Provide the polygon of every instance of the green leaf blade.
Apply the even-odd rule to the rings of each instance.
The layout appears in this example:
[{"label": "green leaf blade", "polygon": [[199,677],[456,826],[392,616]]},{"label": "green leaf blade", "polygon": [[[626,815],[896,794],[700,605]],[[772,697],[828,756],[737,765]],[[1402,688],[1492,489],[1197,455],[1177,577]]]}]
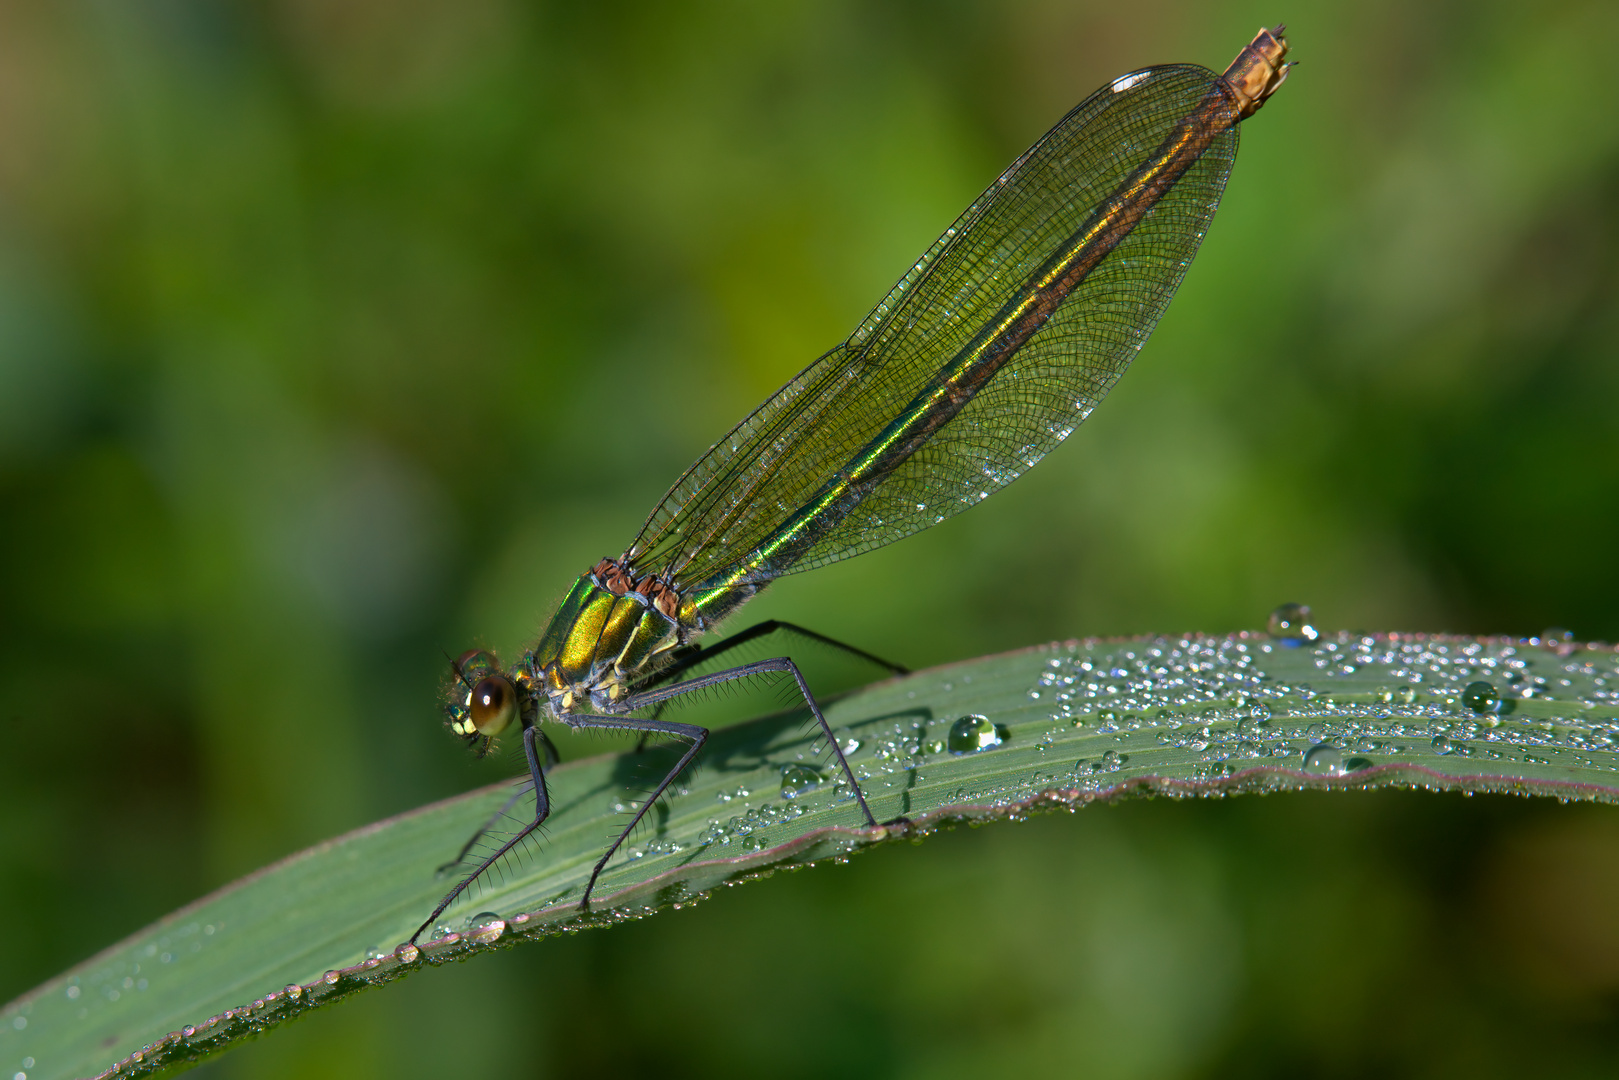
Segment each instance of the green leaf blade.
[{"label": "green leaf blade", "polygon": [[[631,789],[672,759],[665,751],[610,756],[561,766],[550,775],[554,811],[542,843],[505,864],[472,899],[451,909],[449,933],[416,949],[400,947],[453,881],[434,872],[511,795],[511,783],[497,785],[378,823],[277,863],[161,921],[10,1005],[0,1015],[0,1055],[35,1059],[30,1079],[92,1075],[118,1062],[120,1075],[135,1075],[200,1058],[308,1009],[427,966],[538,936],[639,917],[694,901],[721,885],[834,857],[952,820],[1001,818],[1144,793],[1183,795],[1399,785],[1619,802],[1619,669],[1613,649],[1490,639],[1345,634],[1294,650],[1262,635],[1071,642],[963,663],[875,685],[827,707],[876,816],[893,827],[866,831],[847,790],[829,780],[799,789],[827,756],[803,713],[769,717],[715,732],[699,769],[607,868],[588,915],[576,903],[591,867],[631,807]],[[981,717],[1005,736],[999,744],[970,754],[949,752],[950,728],[963,717]],[[1467,687],[1487,682],[1499,702],[1483,701]]]}]

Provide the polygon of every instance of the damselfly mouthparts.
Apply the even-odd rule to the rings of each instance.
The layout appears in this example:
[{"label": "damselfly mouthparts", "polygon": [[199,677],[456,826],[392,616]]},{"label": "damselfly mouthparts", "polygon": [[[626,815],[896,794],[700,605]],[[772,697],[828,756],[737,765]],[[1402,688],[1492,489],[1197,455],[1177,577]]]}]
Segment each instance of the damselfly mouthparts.
[{"label": "damselfly mouthparts", "polygon": [[658,708],[679,695],[754,676],[790,677],[824,733],[867,826],[877,827],[858,781],[793,659],[783,656],[695,676],[693,668],[780,626],[768,623],[705,648],[692,643],[774,580],[870,550],[938,523],[1014,480],[1072,432],[1120,377],[1171,300],[1217,207],[1236,154],[1238,123],[1258,110],[1288,74],[1280,27],[1260,32],[1221,76],[1193,64],[1147,68],[1120,77],[1087,98],[1006,170],[933,245],[845,341],[811,364],[710,449],[675,483],[622,556],[603,559],[577,581],[537,645],[506,671],[489,652],[471,651],[455,662],[446,706],[452,730],[481,748],[516,722],[521,730],[535,802],[534,816],[472,868],[417,931],[414,942],[458,896],[546,820],[550,807],[542,760],[553,756],[540,722],[672,737],[687,747],[595,864],[580,901],[583,907],[612,854],[704,746],[706,728],[659,719]]}]

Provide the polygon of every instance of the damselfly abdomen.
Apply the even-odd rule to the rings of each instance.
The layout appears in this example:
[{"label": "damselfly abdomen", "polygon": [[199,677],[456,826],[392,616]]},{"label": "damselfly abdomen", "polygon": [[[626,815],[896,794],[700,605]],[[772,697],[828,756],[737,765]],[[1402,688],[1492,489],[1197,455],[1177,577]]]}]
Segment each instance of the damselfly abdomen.
[{"label": "damselfly abdomen", "polygon": [[678,479],[622,556],[604,558],[577,581],[537,645],[506,671],[489,652],[471,651],[456,661],[446,704],[451,729],[482,749],[515,722],[520,725],[535,802],[533,817],[473,867],[418,930],[417,937],[469,886],[545,821],[550,809],[542,759],[552,756],[540,722],[670,736],[687,748],[595,864],[580,901],[584,905],[609,858],[704,745],[706,728],[662,720],[655,710],[677,696],[747,677],[791,677],[826,738],[867,826],[877,825],[842,749],[793,660],[784,656],[699,675],[690,672],[773,623],[702,649],[693,643],[776,578],[855,555],[920,531],[978,502],[1031,467],[1078,426],[1128,367],[1178,287],[1217,207],[1237,150],[1237,124],[1258,110],[1288,74],[1281,27],[1260,32],[1222,76],[1191,64],[1154,67],[1124,75],[1087,98],[1005,171],[928,250],[847,340],[814,362],[733,429]]}]

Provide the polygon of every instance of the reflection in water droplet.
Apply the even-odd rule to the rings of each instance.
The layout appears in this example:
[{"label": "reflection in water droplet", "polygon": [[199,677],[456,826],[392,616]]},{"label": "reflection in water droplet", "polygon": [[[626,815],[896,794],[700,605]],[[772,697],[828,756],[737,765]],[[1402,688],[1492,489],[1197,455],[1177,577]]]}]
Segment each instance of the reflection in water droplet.
[{"label": "reflection in water droplet", "polygon": [[1303,771],[1319,775],[1342,775],[1345,771],[1343,755],[1338,748],[1330,744],[1322,743],[1314,746],[1305,754],[1303,762]]},{"label": "reflection in water droplet", "polygon": [[1310,623],[1310,609],[1306,604],[1286,603],[1277,607],[1270,615],[1267,628],[1270,635],[1277,638],[1283,645],[1292,648],[1316,642],[1320,636],[1319,631]]},{"label": "reflection in water droplet", "polygon": [[957,754],[970,753],[999,746],[1004,739],[996,727],[988,718],[981,715],[969,715],[960,718],[952,724],[947,737],[947,746],[950,751]]},{"label": "reflection in water droplet", "polygon": [[781,776],[780,791],[782,799],[791,799],[820,785],[824,779],[823,775],[815,768],[806,764],[792,763],[781,766]]},{"label": "reflection in water droplet", "polygon": [[1491,682],[1484,681],[1475,681],[1467,685],[1463,690],[1461,696],[1461,703],[1476,713],[1491,711],[1500,703],[1499,693]]}]

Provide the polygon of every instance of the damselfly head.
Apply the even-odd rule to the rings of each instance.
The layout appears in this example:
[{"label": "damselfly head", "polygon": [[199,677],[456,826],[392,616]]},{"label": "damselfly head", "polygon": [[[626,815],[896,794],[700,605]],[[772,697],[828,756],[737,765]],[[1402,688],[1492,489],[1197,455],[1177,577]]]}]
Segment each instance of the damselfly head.
[{"label": "damselfly head", "polygon": [[453,662],[454,680],[449,689],[446,710],[450,727],[454,733],[471,741],[482,739],[486,750],[489,741],[504,731],[520,714],[519,692],[510,678],[500,670],[497,658],[486,650],[470,650]]}]

